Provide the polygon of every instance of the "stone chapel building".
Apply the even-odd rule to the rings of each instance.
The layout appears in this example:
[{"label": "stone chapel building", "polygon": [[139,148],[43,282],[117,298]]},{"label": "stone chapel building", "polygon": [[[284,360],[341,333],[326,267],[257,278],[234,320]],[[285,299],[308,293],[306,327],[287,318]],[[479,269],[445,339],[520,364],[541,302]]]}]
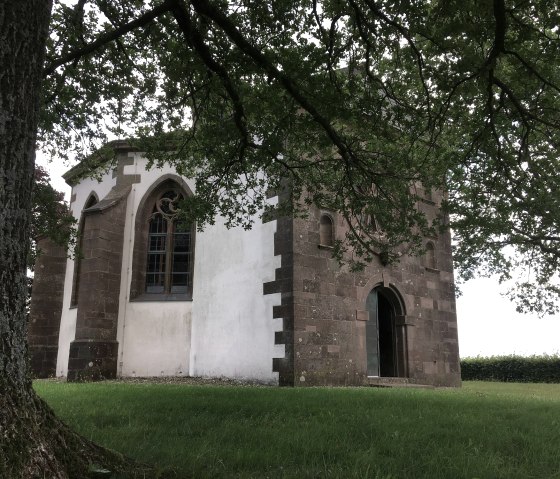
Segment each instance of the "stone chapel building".
[{"label": "stone chapel building", "polygon": [[[70,208],[79,224],[78,245],[82,255],[68,260],[64,250],[43,239],[39,244],[43,252],[36,265],[29,328],[29,343],[32,369],[37,377],[60,376],[73,380],[125,377],[194,376],[238,378],[282,385],[354,385],[399,383],[460,386],[460,374],[450,234],[427,238],[425,257],[403,257],[398,264],[383,266],[378,258],[361,273],[350,273],[330,257],[334,239],[343,236],[344,222],[331,212],[312,208],[307,219],[281,218],[264,222],[258,219],[252,230],[226,229],[219,219],[202,232],[176,217],[176,202],[193,193],[193,182],[176,174],[171,168],[146,170],[146,158],[122,140],[111,144],[118,156],[116,167],[98,180],[82,177],[84,165],[77,165],[63,176],[72,189]],[[430,217],[435,217],[442,195],[427,193],[418,206]]]}]

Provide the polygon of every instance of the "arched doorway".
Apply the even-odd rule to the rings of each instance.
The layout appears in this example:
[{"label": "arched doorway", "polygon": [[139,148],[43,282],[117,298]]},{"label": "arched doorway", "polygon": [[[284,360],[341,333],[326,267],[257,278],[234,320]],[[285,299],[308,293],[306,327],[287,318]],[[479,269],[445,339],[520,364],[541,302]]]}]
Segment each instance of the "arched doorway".
[{"label": "arched doorway", "polygon": [[406,334],[403,321],[398,321],[404,317],[402,307],[398,297],[392,289],[384,287],[376,287],[369,293],[366,302],[366,308],[369,318],[366,324],[366,344],[367,366],[367,376],[388,377],[406,377]]}]

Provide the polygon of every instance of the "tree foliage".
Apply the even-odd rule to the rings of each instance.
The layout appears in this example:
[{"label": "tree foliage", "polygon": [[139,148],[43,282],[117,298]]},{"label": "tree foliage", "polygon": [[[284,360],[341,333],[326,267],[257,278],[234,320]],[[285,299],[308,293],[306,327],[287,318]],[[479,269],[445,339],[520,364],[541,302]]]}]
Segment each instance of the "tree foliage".
[{"label": "tree foliage", "polygon": [[47,237],[55,243],[70,248],[75,242],[75,225],[76,221],[70,213],[68,205],[64,198],[64,194],[54,189],[50,183],[50,178],[48,172],[43,168],[39,166],[35,166],[32,202],[32,219],[30,225],[30,237],[29,241],[30,245],[27,260],[28,264],[28,268],[33,269],[36,257],[40,252],[40,248],[38,248],[37,241],[43,237]]},{"label": "tree foliage", "polygon": [[[449,221],[456,240],[455,260],[460,274],[465,280],[477,273],[498,274],[504,281],[521,267],[524,279],[511,292],[523,308],[550,312],[559,293],[556,274],[560,258],[558,160],[560,133],[559,4],[552,0],[470,0],[432,1],[316,0],[284,1],[225,0],[81,1],[55,3],[45,76],[46,83],[41,133],[44,146],[57,154],[79,154],[92,150],[109,136],[133,130],[142,145],[156,164],[170,162],[181,173],[196,179],[196,196],[189,208],[201,225],[223,214],[230,225],[249,226],[255,212],[268,209],[267,192],[289,182],[293,200],[280,208],[302,211],[308,202],[343,214],[350,232],[335,250],[340,257],[350,247],[360,262],[380,253],[394,261],[402,252],[419,253],[423,249],[422,235],[433,233]],[[429,222],[416,206],[423,188],[448,191],[441,220]]]},{"label": "tree foliage", "polygon": [[[28,271],[33,271],[37,257],[42,252],[37,242],[44,238],[48,238],[56,244],[61,245],[70,250],[74,250],[76,234],[76,221],[70,213],[68,205],[64,198],[64,194],[54,189],[50,183],[49,173],[42,167],[35,165],[31,212],[32,216],[30,224],[29,245],[27,256],[27,265]],[[31,298],[33,276],[27,276],[28,293],[25,310],[29,311]]]}]

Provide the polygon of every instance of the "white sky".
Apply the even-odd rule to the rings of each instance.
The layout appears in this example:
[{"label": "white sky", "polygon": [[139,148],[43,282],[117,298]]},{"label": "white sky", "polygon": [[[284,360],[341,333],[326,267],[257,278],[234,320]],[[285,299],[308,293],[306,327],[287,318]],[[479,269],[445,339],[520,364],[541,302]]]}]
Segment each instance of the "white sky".
[{"label": "white sky", "polygon": [[484,356],[493,355],[511,354],[515,353],[521,355],[560,353],[560,315],[540,317],[533,315],[516,313],[514,304],[499,294],[505,291],[505,286],[499,285],[496,279],[486,278],[481,278],[470,281],[462,286],[463,295],[457,299],[457,307],[460,353],[462,357],[480,355]]},{"label": "white sky", "polygon": [[[541,317],[516,313],[515,306],[500,294],[505,291],[505,287],[500,286],[495,279],[482,278],[469,281],[462,286],[463,295],[457,299],[457,309],[460,353],[462,357],[479,355],[483,356],[509,354],[529,355],[534,354],[560,354],[560,315]],[[48,164],[39,153],[36,162],[49,171],[53,187],[69,196],[70,188],[60,176],[71,166],[52,163]]]}]

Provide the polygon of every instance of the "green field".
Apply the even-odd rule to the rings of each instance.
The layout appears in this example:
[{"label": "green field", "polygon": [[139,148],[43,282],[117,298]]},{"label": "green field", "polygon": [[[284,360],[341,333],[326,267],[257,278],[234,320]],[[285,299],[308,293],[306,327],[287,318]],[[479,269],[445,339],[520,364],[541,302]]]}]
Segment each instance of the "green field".
[{"label": "green field", "polygon": [[181,384],[138,384],[111,382],[88,384],[71,384],[49,381],[35,381],[36,390],[68,424],[87,437],[139,460],[175,470],[178,477],[337,478],[560,478],[560,385],[466,382],[461,390],[434,390],[367,388],[289,388],[197,386]]}]

